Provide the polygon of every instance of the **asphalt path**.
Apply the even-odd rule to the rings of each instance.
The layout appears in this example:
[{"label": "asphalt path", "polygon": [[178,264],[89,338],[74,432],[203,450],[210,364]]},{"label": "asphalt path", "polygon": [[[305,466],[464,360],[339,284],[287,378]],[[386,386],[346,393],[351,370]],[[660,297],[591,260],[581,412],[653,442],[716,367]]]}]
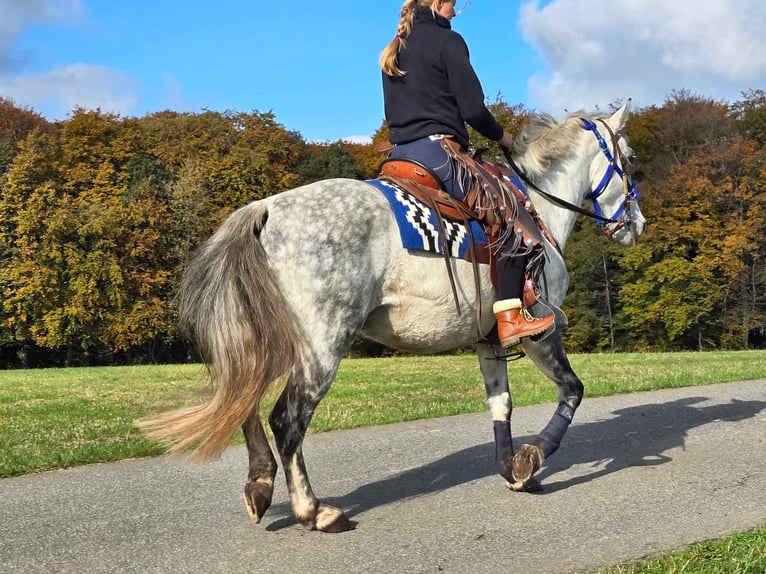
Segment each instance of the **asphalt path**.
[{"label": "asphalt path", "polygon": [[[248,459],[243,446],[230,447],[219,462],[194,466],[177,457],[161,457],[94,465],[0,480],[0,573],[123,573],[287,573],[351,572],[562,573],[586,572],[766,524],[766,380],[585,399],[559,452],[546,462],[538,475],[543,489],[535,494],[510,492],[493,470],[492,426],[488,414],[465,415],[307,436],[304,451],[315,491],[330,503],[343,507],[357,524],[356,530],[334,535],[317,532],[294,523],[280,471],[273,504],[260,526],[250,523],[241,497]],[[513,422],[518,445],[543,428],[555,406],[549,404],[515,409]]]}]

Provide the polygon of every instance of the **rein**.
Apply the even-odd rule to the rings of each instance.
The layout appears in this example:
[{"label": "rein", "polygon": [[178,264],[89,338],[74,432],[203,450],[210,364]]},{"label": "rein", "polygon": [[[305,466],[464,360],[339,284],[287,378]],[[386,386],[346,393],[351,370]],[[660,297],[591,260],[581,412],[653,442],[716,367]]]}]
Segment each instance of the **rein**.
[{"label": "rein", "polygon": [[[527,175],[517,166],[508,149],[500,147],[508,163],[524,182],[541,195],[553,203],[567,210],[592,218],[600,225],[611,223],[619,224],[616,228],[605,232],[610,236],[626,225],[631,225],[629,204],[640,196],[639,191],[635,185],[630,179],[627,159],[619,148],[619,135],[612,130],[604,120],[599,120],[610,133],[615,153],[611,153],[607,144],[594,122],[582,118],[582,128],[592,132],[596,138],[602,151],[609,162],[609,167],[596,188],[587,194],[584,199],[592,200],[594,207],[594,211],[589,211],[549,193],[541,189],[529,179]],[[597,200],[604,191],[616,173],[623,181],[623,189],[624,201],[620,207],[610,219],[602,214]]]}]

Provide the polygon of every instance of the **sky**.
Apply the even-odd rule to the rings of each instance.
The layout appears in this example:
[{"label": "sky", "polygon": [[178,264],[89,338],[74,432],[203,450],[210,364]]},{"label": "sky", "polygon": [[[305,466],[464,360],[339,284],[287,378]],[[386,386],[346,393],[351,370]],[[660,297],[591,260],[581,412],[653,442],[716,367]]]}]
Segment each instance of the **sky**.
[{"label": "sky", "polygon": [[[53,120],[65,119],[75,107],[96,108],[130,118],[168,109],[185,112],[214,111],[273,112],[279,123],[310,141],[358,140],[371,137],[383,122],[383,107],[378,55],[395,33],[402,0],[221,0],[214,2],[182,0],[0,0],[0,95]],[[675,90],[687,90],[702,96],[734,103],[749,89],[766,89],[766,0],[473,0],[451,24],[466,39],[472,62],[490,102],[500,93],[504,101],[561,117],[566,111],[608,109],[609,104],[631,98],[638,107],[660,104]]]}]

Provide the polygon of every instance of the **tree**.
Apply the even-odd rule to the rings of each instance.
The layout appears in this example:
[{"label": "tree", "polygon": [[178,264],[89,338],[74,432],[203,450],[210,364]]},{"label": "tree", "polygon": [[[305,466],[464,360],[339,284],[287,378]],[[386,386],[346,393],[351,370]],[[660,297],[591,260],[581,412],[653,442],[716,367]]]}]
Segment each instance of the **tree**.
[{"label": "tree", "polygon": [[386,155],[375,149],[375,143],[360,144],[341,141],[337,143],[351,154],[354,163],[359,169],[359,178],[366,179],[370,179],[374,178],[378,175],[380,163],[385,159]]},{"label": "tree", "polygon": [[746,137],[755,141],[762,146],[766,143],[766,92],[759,90],[750,90],[742,94],[744,99],[731,105],[732,117],[737,121],[741,133]]},{"label": "tree", "polygon": [[225,116],[231,121],[238,136],[230,150],[223,158],[220,170],[214,170],[212,179],[213,191],[219,194],[219,200],[238,207],[256,199],[261,199],[295,186],[298,178],[296,173],[300,160],[304,155],[305,143],[301,135],[297,132],[286,130],[283,125],[279,124],[271,112],[263,113],[254,111],[250,114],[235,114]]},{"label": "tree", "polygon": [[355,162],[352,154],[339,143],[335,143],[328,146],[324,146],[317,154],[298,167],[298,185],[303,185],[320,180],[334,178],[347,178],[360,179],[364,178],[364,172]]},{"label": "tree", "polygon": [[13,159],[18,152],[21,143],[33,130],[50,131],[50,125],[45,119],[34,111],[16,106],[12,100],[0,96],[0,186],[2,182],[2,177],[9,169]]},{"label": "tree", "polygon": [[664,344],[671,348],[689,348],[746,347],[749,330],[763,325],[763,274],[766,227],[765,171],[766,154],[751,140],[740,140],[699,147],[685,162],[672,169],[665,191],[652,198],[654,221],[640,244],[621,258],[623,303],[621,321],[646,344]]},{"label": "tree", "polygon": [[566,262],[570,277],[570,288],[562,307],[569,318],[569,326],[564,337],[568,348],[575,352],[590,352],[598,350],[616,350],[617,343],[616,339],[618,327],[614,320],[618,298],[616,279],[619,272],[618,261],[621,249],[612,243],[591,220],[578,220],[572,234],[567,242]]},{"label": "tree", "polygon": [[31,343],[52,349],[67,348],[67,363],[88,361],[93,352],[106,353],[142,344],[164,329],[163,290],[167,289],[168,273],[164,271],[165,238],[160,225],[165,213],[164,182],[169,176],[144,156],[138,123],[134,120],[122,121],[116,116],[95,111],[75,110],[53,135],[31,135],[22,146],[8,174],[8,183],[4,188],[0,208],[8,217],[3,242],[11,246],[10,255],[4,262],[2,287],[4,323],[13,340],[24,344]]},{"label": "tree", "polygon": [[[497,94],[494,101],[488,104],[488,108],[501,126],[512,134],[516,136],[528,122],[530,112],[527,111],[521,103],[511,107],[504,101],[501,94]],[[505,163],[506,159],[496,143],[481,135],[469,126],[468,131],[471,144],[475,150],[486,149],[482,157],[487,161],[498,163]]]},{"label": "tree", "polygon": [[41,326],[38,320],[42,314],[42,308],[54,298],[53,304],[61,303],[57,287],[61,282],[55,273],[35,273],[37,262],[44,257],[39,248],[42,223],[54,221],[53,215],[59,201],[57,191],[50,185],[55,159],[54,148],[49,145],[49,137],[36,131],[19,144],[19,151],[13,162],[5,183],[0,190],[0,246],[2,253],[0,260],[0,303],[2,307],[2,344],[21,343],[32,340]]},{"label": "tree", "polygon": [[[247,203],[310,181],[335,177],[369,178],[375,175],[383,155],[373,150],[390,135],[384,121],[374,135],[372,144],[307,144],[299,133],[285,129],[271,113],[204,112],[196,113],[161,112],[140,118],[123,118],[98,111],[74,110],[67,120],[53,123],[0,97],[0,343],[6,363],[19,350],[22,364],[40,347],[49,359],[60,355],[67,364],[114,360],[114,353],[131,354],[132,360],[158,359],[155,350],[175,342],[175,291],[189,257],[231,211]],[[571,321],[565,341],[572,350],[745,348],[766,323],[766,149],[763,145],[766,103],[764,93],[754,89],[732,106],[683,92],[673,92],[663,105],[639,110],[625,127],[637,156],[632,169],[642,192],[641,208],[651,223],[639,244],[629,251],[617,248],[583,220],[566,245],[572,289],[563,306]],[[521,106],[509,106],[498,96],[489,107],[507,130],[517,134],[529,117]],[[490,146],[486,159],[503,161],[495,145],[471,132],[472,144]]]},{"label": "tree", "polygon": [[672,91],[661,108],[652,107],[638,112],[629,121],[626,132],[637,155],[637,175],[642,179],[657,181],[664,181],[674,167],[686,163],[699,146],[718,146],[737,138],[737,126],[730,116],[727,104],[693,94],[687,90]]}]

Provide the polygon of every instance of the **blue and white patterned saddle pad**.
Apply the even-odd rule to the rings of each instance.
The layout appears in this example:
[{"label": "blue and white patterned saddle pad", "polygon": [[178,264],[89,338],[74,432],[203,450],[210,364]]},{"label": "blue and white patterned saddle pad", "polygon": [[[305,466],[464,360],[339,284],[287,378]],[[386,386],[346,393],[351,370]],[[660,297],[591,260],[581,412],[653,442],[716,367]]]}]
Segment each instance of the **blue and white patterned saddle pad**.
[{"label": "blue and white patterned saddle pad", "polygon": [[[443,253],[439,229],[435,214],[429,207],[391,183],[373,179],[365,181],[372,185],[384,194],[388,201],[395,216],[398,225],[403,247],[408,249],[438,253]],[[464,224],[443,219],[449,252],[452,257],[466,259],[469,254],[469,245],[470,237]],[[471,232],[476,245],[484,245],[488,243],[487,237],[482,228],[476,221],[471,221]]]}]

